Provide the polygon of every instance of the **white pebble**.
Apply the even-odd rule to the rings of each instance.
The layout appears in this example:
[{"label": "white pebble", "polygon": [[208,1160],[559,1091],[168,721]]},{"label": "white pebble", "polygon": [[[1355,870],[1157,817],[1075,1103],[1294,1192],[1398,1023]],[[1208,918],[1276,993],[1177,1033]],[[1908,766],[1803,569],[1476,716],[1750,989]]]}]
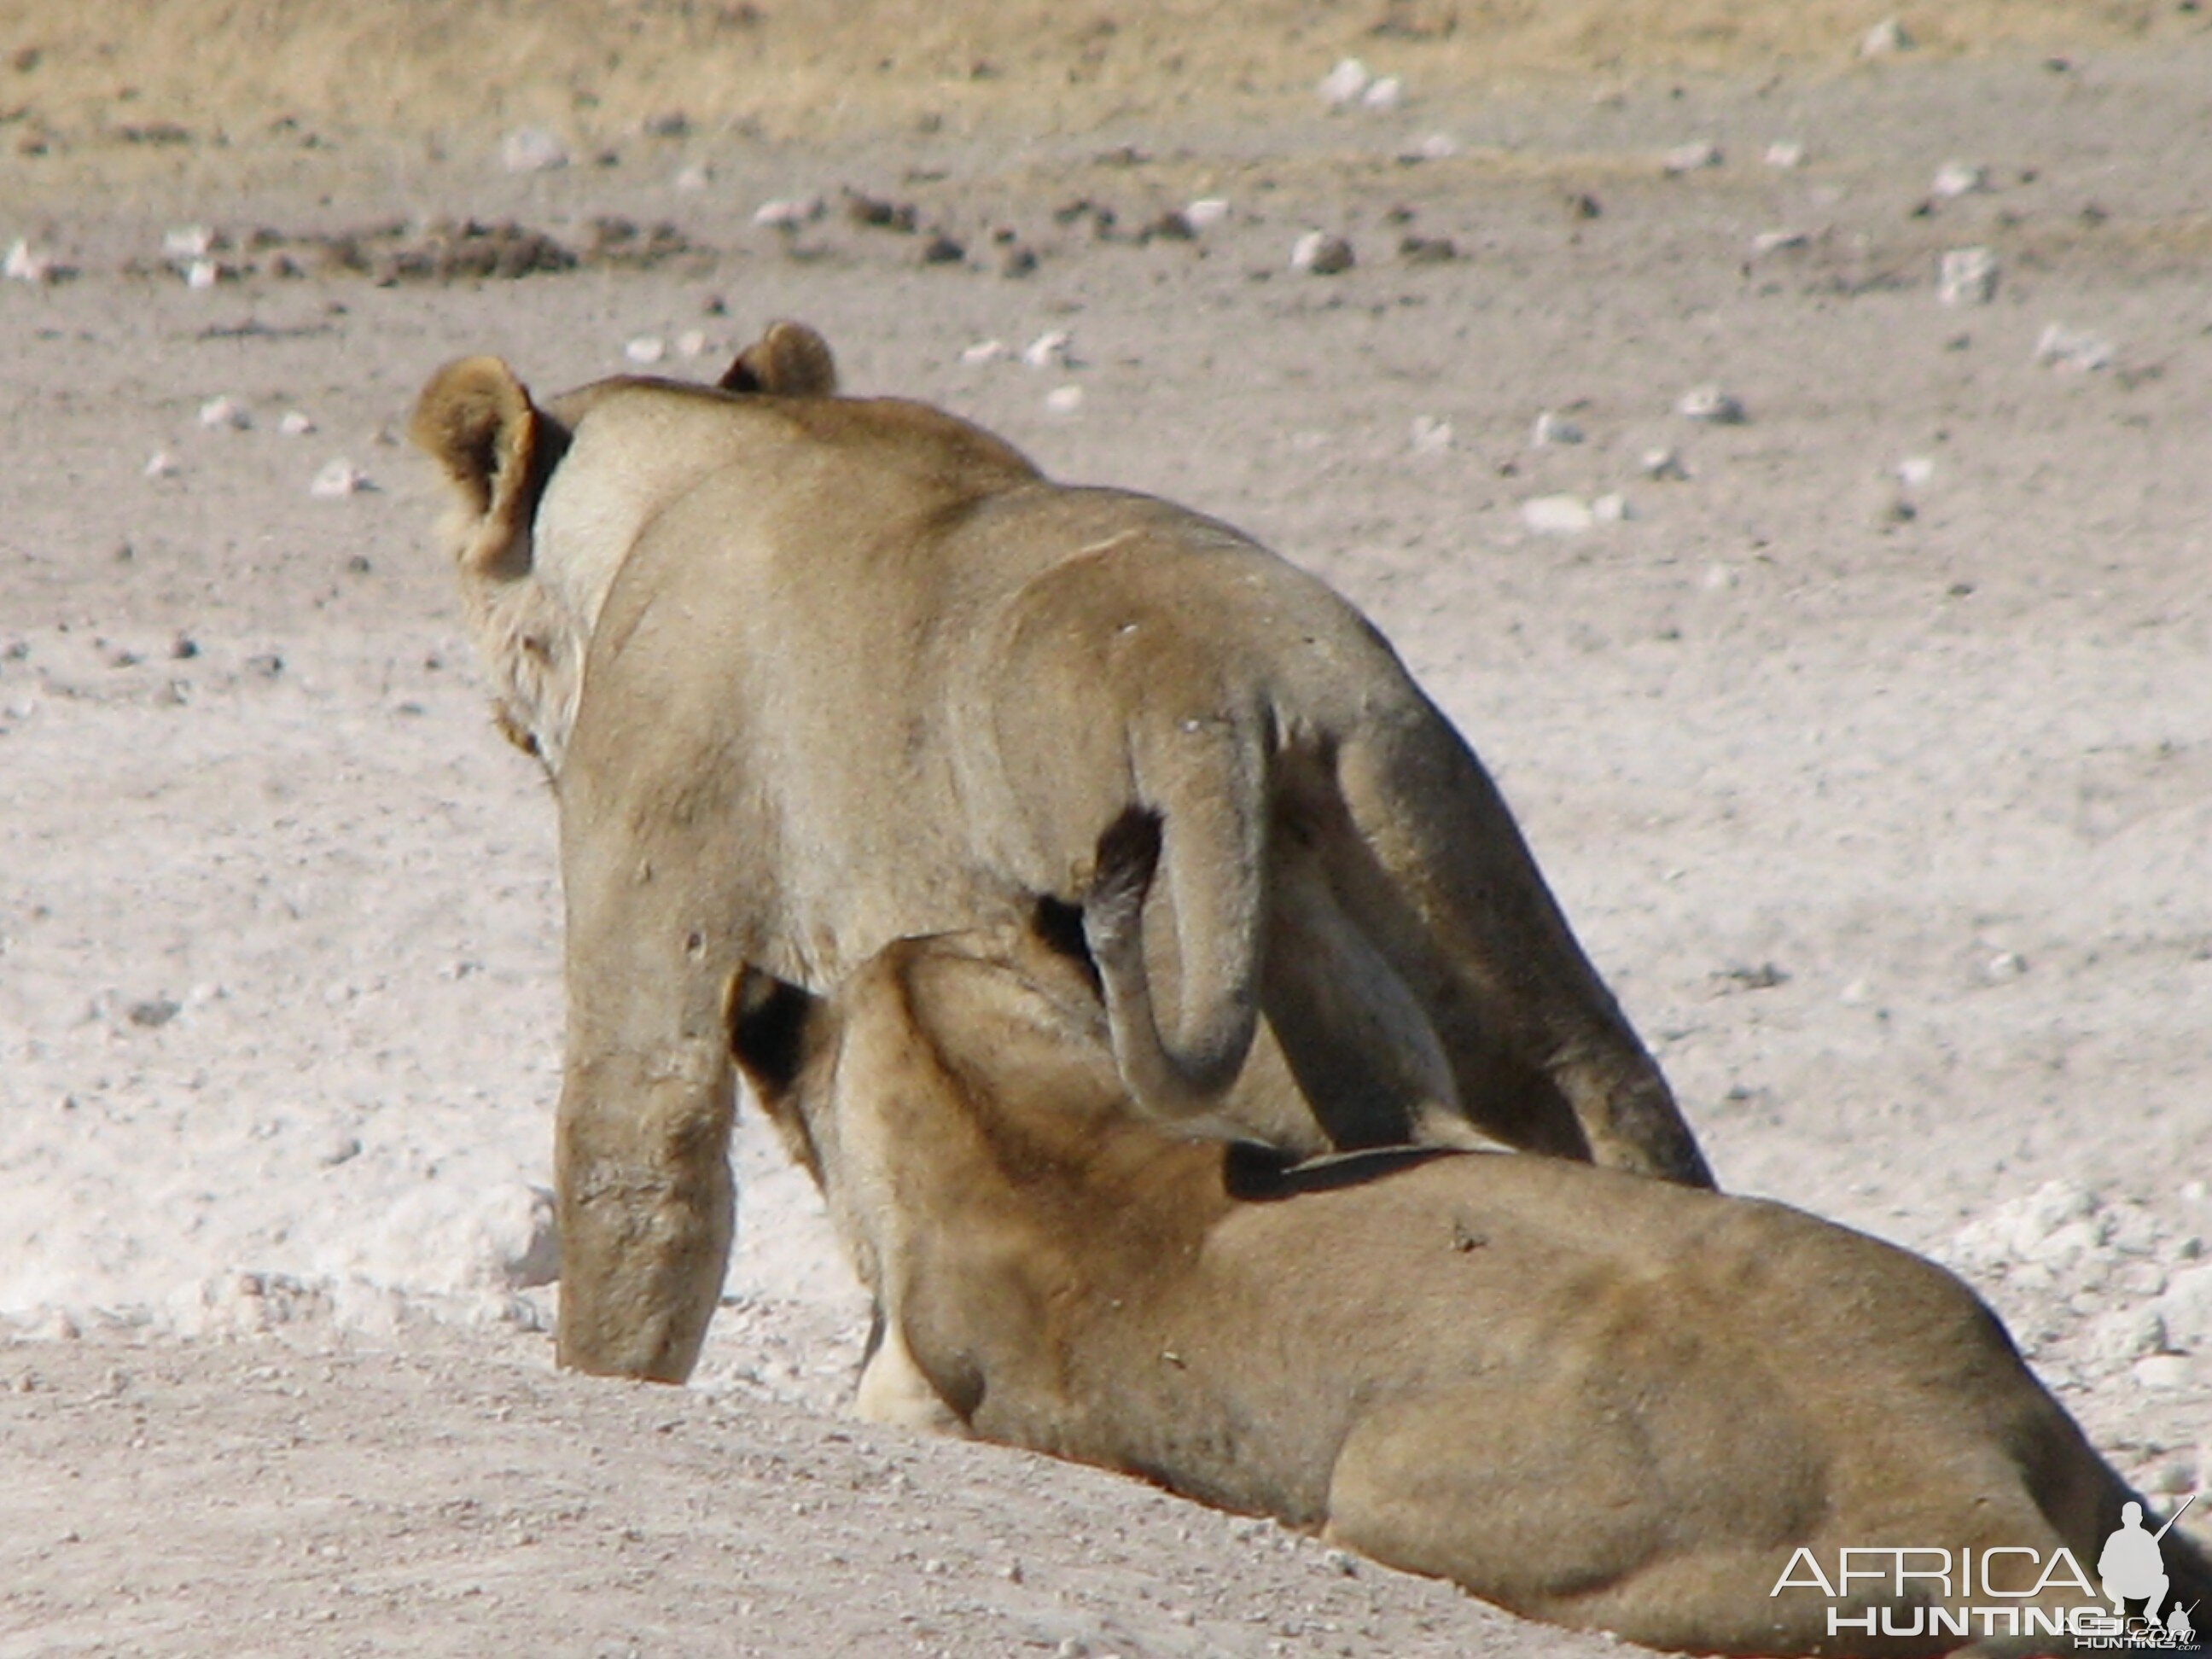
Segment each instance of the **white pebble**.
[{"label": "white pebble", "polygon": [[1404,100],[1404,87],[1401,78],[1395,76],[1387,76],[1376,80],[1365,88],[1359,99],[1363,107],[1371,110],[1385,112],[1398,109]]},{"label": "white pebble", "polygon": [[513,130],[502,138],[500,155],[503,169],[509,173],[525,173],[555,170],[567,167],[569,158],[565,146],[557,136],[545,128],[532,127]]},{"label": "white pebble", "polygon": [[2058,323],[2051,323],[2043,331],[2033,353],[2033,361],[2065,371],[2088,372],[2108,368],[2114,352],[2110,341],[2083,331],[2077,331]]},{"label": "white pebble", "polygon": [[2139,1483],[2145,1490],[2165,1497],[2179,1497],[2197,1490],[2200,1484],[2199,1468],[2212,1468],[2204,1462],[2208,1452],[2202,1450],[2193,1455],[2186,1452],[2164,1460],[2152,1468]]},{"label": "white pebble", "polygon": [[1994,251],[1985,246],[1973,246],[1946,251],[1939,261],[1937,297],[1942,304],[1953,307],[1990,303],[1997,292],[2001,266]]},{"label": "white pebble", "polygon": [[1442,161],[1457,155],[1461,150],[1461,143],[1452,134],[1437,131],[1425,136],[1415,145],[1413,154],[1424,161]]},{"label": "white pebble", "polygon": [[711,170],[704,165],[694,163],[683,167],[675,174],[672,183],[674,189],[680,192],[690,193],[702,191],[708,188],[712,179]]},{"label": "white pebble", "polygon": [[1574,534],[1589,530],[1596,521],[1591,506],[1579,498],[1570,495],[1556,495],[1531,498],[1522,502],[1520,512],[1523,525],[1531,531],[1543,534]]},{"label": "white pebble", "polygon": [[491,1215],[487,1240],[500,1277],[510,1290],[537,1288],[558,1281],[561,1257],[554,1194],[544,1188],[515,1182],[492,1194]]},{"label": "white pebble", "polygon": [[238,430],[250,429],[254,423],[252,411],[238,400],[227,395],[218,397],[202,404],[198,416],[200,426],[211,429],[224,428]]},{"label": "white pebble", "polygon": [[802,198],[773,199],[762,204],[751,217],[755,225],[793,231],[802,225],[821,218],[827,210],[823,198],[818,194]]},{"label": "white pebble", "polygon": [[18,238],[11,245],[0,268],[0,274],[9,279],[44,285],[54,280],[57,266],[52,256],[30,246],[27,239]]},{"label": "white pebble", "polygon": [[196,290],[212,289],[226,274],[223,267],[212,259],[204,258],[191,261],[184,276],[188,288]]},{"label": "white pebble", "polygon": [[679,356],[688,359],[696,359],[704,355],[708,348],[708,338],[703,330],[690,329],[679,335],[676,342],[676,349]]},{"label": "white pebble", "polygon": [[1413,416],[1410,425],[1409,441],[1411,450],[1416,454],[1426,455],[1441,453],[1451,449],[1454,441],[1454,430],[1449,422],[1433,416],[1424,415]]},{"label": "white pebble", "polygon": [[1217,198],[1205,198],[1189,202],[1182,211],[1183,219],[1192,228],[1201,230],[1223,222],[1230,216],[1231,205],[1226,199]]},{"label": "white pebble", "polygon": [[1778,140],[1770,143],[1764,153],[1763,160],[1766,166],[1784,170],[1793,169],[1802,165],[1806,155],[1805,146],[1800,142],[1793,140]]},{"label": "white pebble", "polygon": [[2191,1382],[2195,1366],[2190,1355],[2160,1353],[2137,1359],[2130,1370],[2138,1386],[2153,1390],[2173,1390],[2187,1388]]},{"label": "white pebble", "polygon": [[[2053,1274],[2083,1256],[2099,1257],[2106,1228],[2098,1196],[2079,1182],[2063,1179],[2045,1182],[2030,1194],[2002,1202],[1955,1232],[1948,1253],[1950,1259],[1972,1267],[2005,1273],[2014,1289],[2025,1292],[2051,1291],[2057,1284]],[[2171,1328],[2172,1315],[2161,1308]]]},{"label": "white pebble", "polygon": [[1321,276],[1338,274],[1352,268],[1356,262],[1352,245],[1346,239],[1315,229],[1302,235],[1293,246],[1290,262],[1291,269]]},{"label": "white pebble", "polygon": [[2008,981],[2026,975],[2029,965],[2026,957],[2018,951],[2001,951],[1992,957],[1985,966],[1985,976],[1993,983]]},{"label": "white pebble", "polygon": [[1051,368],[1066,368],[1075,366],[1072,333],[1066,330],[1053,330],[1039,336],[1024,347],[1020,354],[1021,361],[1030,368],[1041,370]]},{"label": "white pebble", "polygon": [[1044,400],[1045,406],[1048,411],[1057,414],[1070,414],[1079,410],[1084,400],[1084,390],[1080,386],[1070,384],[1056,387],[1048,393]]},{"label": "white pebble", "polygon": [[1861,38],[1857,53],[1863,58],[1877,58],[1913,49],[1916,43],[1898,18],[1892,17],[1876,24]]},{"label": "white pebble", "polygon": [[1897,478],[1903,484],[1911,489],[1924,486],[1933,479],[1936,469],[1935,460],[1926,457],[1909,457],[1899,463],[1895,470]]},{"label": "white pebble", "polygon": [[2156,1261],[2139,1256],[2123,1262],[2115,1272],[2113,1282],[2118,1291],[2126,1295],[2141,1297],[2157,1297],[2169,1287],[2168,1275]]},{"label": "white pebble", "polygon": [[2066,1223],[2056,1227],[2040,1237],[2026,1240],[2021,1251],[2023,1260],[2055,1270],[2069,1269],[2095,1255],[2103,1241],[2101,1226],[2093,1218]]},{"label": "white pebble", "polygon": [[163,251],[165,257],[173,260],[189,260],[204,258],[215,250],[216,244],[215,234],[206,226],[191,225],[171,229],[163,234]]},{"label": "white pebble", "polygon": [[315,421],[302,410],[292,410],[288,411],[279,419],[278,428],[280,434],[290,438],[311,434],[318,429]]},{"label": "white pebble", "polygon": [[372,489],[371,480],[345,459],[334,459],[318,471],[309,484],[309,495],[318,499],[340,499]]},{"label": "white pebble", "polygon": [[176,456],[165,450],[157,452],[149,459],[143,470],[143,475],[149,478],[163,478],[177,476],[182,470],[182,464]]},{"label": "white pebble", "polygon": [[1655,480],[1678,481],[1686,479],[1689,475],[1678,451],[1669,446],[1647,449],[1640,458],[1640,468],[1645,476]]},{"label": "white pebble", "polygon": [[1812,240],[1809,233],[1798,229],[1779,229],[1759,234],[1753,239],[1752,248],[1754,257],[1761,257],[1779,252],[1805,247]]},{"label": "white pebble", "polygon": [[2046,1181],[2023,1200],[2014,1201],[2014,1206],[2030,1230],[2048,1234],[2066,1225],[2094,1218],[2104,1206],[2097,1194],[2078,1182],[2061,1178]]},{"label": "white pebble", "polygon": [[963,349],[959,355],[959,360],[963,364],[974,365],[1007,359],[1016,354],[1000,339],[992,338],[975,343]]},{"label": "white pebble", "polygon": [[1719,167],[1722,163],[1723,155],[1719,148],[1710,141],[1697,141],[1675,147],[1665,152],[1662,159],[1663,169],[1668,174],[1679,174]]},{"label": "white pebble", "polygon": [[1347,58],[1340,60],[1320,82],[1317,89],[1323,100],[1333,108],[1340,108],[1360,100],[1374,83],[1374,77],[1364,64],[1356,58]]},{"label": "white pebble", "polygon": [[1674,410],[1686,418],[1723,425],[1743,424],[1747,419],[1747,410],[1741,400],[1716,384],[1710,383],[1693,387],[1677,400]]},{"label": "white pebble", "polygon": [[1610,524],[1627,521],[1635,516],[1632,504],[1625,495],[1618,492],[1609,492],[1595,498],[1590,506],[1591,516],[1595,523]]},{"label": "white pebble", "polygon": [[628,361],[640,366],[650,366],[661,362],[666,353],[666,343],[658,336],[642,335],[630,339],[624,344],[623,354]]},{"label": "white pebble", "polygon": [[2212,1347],[2212,1266],[2193,1266],[2182,1268],[2172,1275],[2157,1308],[2173,1346],[2200,1350]]},{"label": "white pebble", "polygon": [[[1716,562],[1707,568],[1701,583],[1706,592],[1718,592],[1730,590],[1740,585],[1741,576],[1735,568],[1725,563]],[[1850,990],[1847,988],[1843,1000],[1848,1002],[1851,1000]],[[1863,1000],[1863,981],[1860,985]]]},{"label": "white pebble", "polygon": [[2166,1350],[2167,1334],[2164,1322],[2154,1310],[2144,1308],[2116,1310],[2100,1317],[2090,1326],[2087,1334],[2087,1352],[2092,1358],[2107,1366],[2117,1367]]},{"label": "white pebble", "polygon": [[2111,1206],[2108,1213],[2110,1224],[2109,1241],[2116,1250],[2136,1257],[2147,1258],[2154,1254],[2162,1234],[2155,1218],[2142,1205],[2130,1199]]},{"label": "white pebble", "polygon": [[1951,199],[1988,189],[1987,169],[1982,166],[1954,160],[1944,162],[1936,173],[1930,185],[1930,194],[1938,198]]},{"label": "white pebble", "polygon": [[1585,441],[1583,429],[1570,418],[1547,410],[1540,413],[1533,425],[1530,441],[1534,447],[1579,445]]}]

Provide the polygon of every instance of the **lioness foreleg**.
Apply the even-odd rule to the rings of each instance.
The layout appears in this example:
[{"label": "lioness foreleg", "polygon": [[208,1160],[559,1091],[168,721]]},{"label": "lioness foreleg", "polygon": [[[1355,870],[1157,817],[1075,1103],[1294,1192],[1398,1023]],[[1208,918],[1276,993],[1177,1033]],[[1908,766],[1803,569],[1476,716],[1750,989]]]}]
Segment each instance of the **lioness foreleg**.
[{"label": "lioness foreleg", "polygon": [[556,1353],[563,1366],[599,1373],[681,1382],[694,1365],[723,1280],[732,1233],[735,1195],[727,1161],[732,1083],[727,1062],[716,1053],[695,1047],[659,1056],[617,1054],[573,1063],[562,1099],[556,1137],[556,1170],[563,1266]]},{"label": "lioness foreleg", "polygon": [[651,887],[633,887],[613,902],[576,873],[581,860],[570,860],[568,1059],[556,1132],[556,1171],[563,1264],[557,1350],[562,1364],[587,1371],[681,1382],[694,1365],[723,1281],[733,1231],[735,1192],[727,1159],[735,1089],[722,1003],[731,973],[706,946],[704,928],[671,916]]}]

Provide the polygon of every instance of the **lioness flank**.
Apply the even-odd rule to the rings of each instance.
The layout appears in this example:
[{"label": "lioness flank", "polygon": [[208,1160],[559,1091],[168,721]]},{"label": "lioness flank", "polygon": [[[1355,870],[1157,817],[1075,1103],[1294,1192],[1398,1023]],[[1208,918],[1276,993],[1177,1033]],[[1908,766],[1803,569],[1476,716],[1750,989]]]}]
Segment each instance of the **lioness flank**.
[{"label": "lioness flank", "polygon": [[[2015,1651],[2057,1652],[2102,1607],[2084,1585],[2131,1494],[2021,1363],[1996,1319],[1956,1279],[1906,1252],[1795,1211],[1553,1159],[1434,1149],[1373,1150],[1292,1168],[1272,1151],[1182,1139],[1130,1109],[1090,961],[1030,931],[1016,927],[893,944],[825,1000],[757,972],[741,975],[731,999],[732,1046],[785,1139],[817,1178],[879,1312],[858,1405],[863,1416],[974,1434],[1137,1474],[1225,1508],[1270,1514],[1401,1568],[1444,1577],[1516,1613],[1679,1650],[1778,1655],[1941,1653],[1993,1633],[2033,1637]],[[1142,836],[1102,853],[1105,886],[1085,918],[1098,975],[1136,971]],[[2162,1544],[2178,1601],[2212,1591],[2212,1569],[2172,1534]]]},{"label": "lioness flank", "polygon": [[1141,920],[1141,965],[1108,1004],[1114,1057],[1135,1109],[1192,1130],[1227,1128],[1296,1152],[1469,1136],[1703,1185],[1711,1176],[1661,1074],[1575,941],[1490,777],[1372,627],[1328,587],[1223,524],[1143,495],[1054,484],[997,437],[921,404],[837,397],[829,349],[811,329],[778,324],[714,388],[622,377],[538,404],[502,362],[479,356],[443,368],[422,393],[410,429],[455,486],[450,544],[505,730],[545,763],[558,798],[567,916],[568,1042],[556,1160],[564,1264],[558,1352],[582,1369],[680,1380],[693,1364],[723,1276],[734,1205],[725,1156],[733,1099],[721,999],[741,963],[819,990],[896,938],[1030,918],[1041,902],[1071,925],[1101,832],[1133,805],[1160,815],[1165,850]]}]

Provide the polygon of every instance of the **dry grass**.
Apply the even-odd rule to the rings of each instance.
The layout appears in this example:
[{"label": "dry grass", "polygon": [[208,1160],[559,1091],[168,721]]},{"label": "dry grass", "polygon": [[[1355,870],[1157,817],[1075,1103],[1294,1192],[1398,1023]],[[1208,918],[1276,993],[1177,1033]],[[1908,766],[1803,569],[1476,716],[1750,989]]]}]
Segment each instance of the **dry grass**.
[{"label": "dry grass", "polygon": [[432,135],[538,121],[586,139],[678,111],[708,128],[744,123],[773,136],[881,131],[931,118],[957,128],[1007,124],[1034,131],[1081,130],[1116,116],[1193,112],[1302,96],[1336,58],[1352,52],[1424,88],[1668,70],[1844,70],[1866,29],[1894,14],[1931,57],[2010,47],[2071,51],[2198,27],[2168,0],[1954,0],[1899,7],[1888,0],[105,0],[98,6],[0,0],[0,107],[21,131],[80,142],[121,133],[249,137],[288,116],[309,127]]}]

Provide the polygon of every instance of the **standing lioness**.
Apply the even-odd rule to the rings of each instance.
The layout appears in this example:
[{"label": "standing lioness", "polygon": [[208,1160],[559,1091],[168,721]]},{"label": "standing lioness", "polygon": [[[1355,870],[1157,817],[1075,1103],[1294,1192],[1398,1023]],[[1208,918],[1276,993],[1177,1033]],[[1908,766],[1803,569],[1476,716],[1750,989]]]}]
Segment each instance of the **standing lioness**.
[{"label": "standing lioness", "polygon": [[[477,357],[443,368],[423,392],[410,430],[450,474],[461,503],[450,532],[466,607],[510,734],[544,760],[560,801],[569,1018],[557,1161],[564,1264],[560,1356],[585,1369],[680,1379],[693,1364],[724,1270],[733,1206],[725,1156],[733,1085],[720,1018],[723,991],[742,962],[823,988],[895,937],[987,924],[1079,901],[1100,831],[1133,805],[1164,820],[1163,875],[1143,915],[1143,975],[1110,1005],[1114,1053],[1137,1105],[1168,1121],[1219,1120],[1299,1151],[1434,1136],[1452,1119],[1516,1146],[1705,1184],[1711,1178],[1662,1077],[1571,937],[1491,779],[1370,625],[1327,587],[1220,523],[1142,495],[1054,484],[1000,440],[927,405],[836,398],[829,349],[811,330],[779,324],[714,389],[624,377],[537,405],[503,362]],[[1234,1087],[1262,1016],[1308,1098],[1332,1103],[1325,1121],[1249,1121]]]}]

